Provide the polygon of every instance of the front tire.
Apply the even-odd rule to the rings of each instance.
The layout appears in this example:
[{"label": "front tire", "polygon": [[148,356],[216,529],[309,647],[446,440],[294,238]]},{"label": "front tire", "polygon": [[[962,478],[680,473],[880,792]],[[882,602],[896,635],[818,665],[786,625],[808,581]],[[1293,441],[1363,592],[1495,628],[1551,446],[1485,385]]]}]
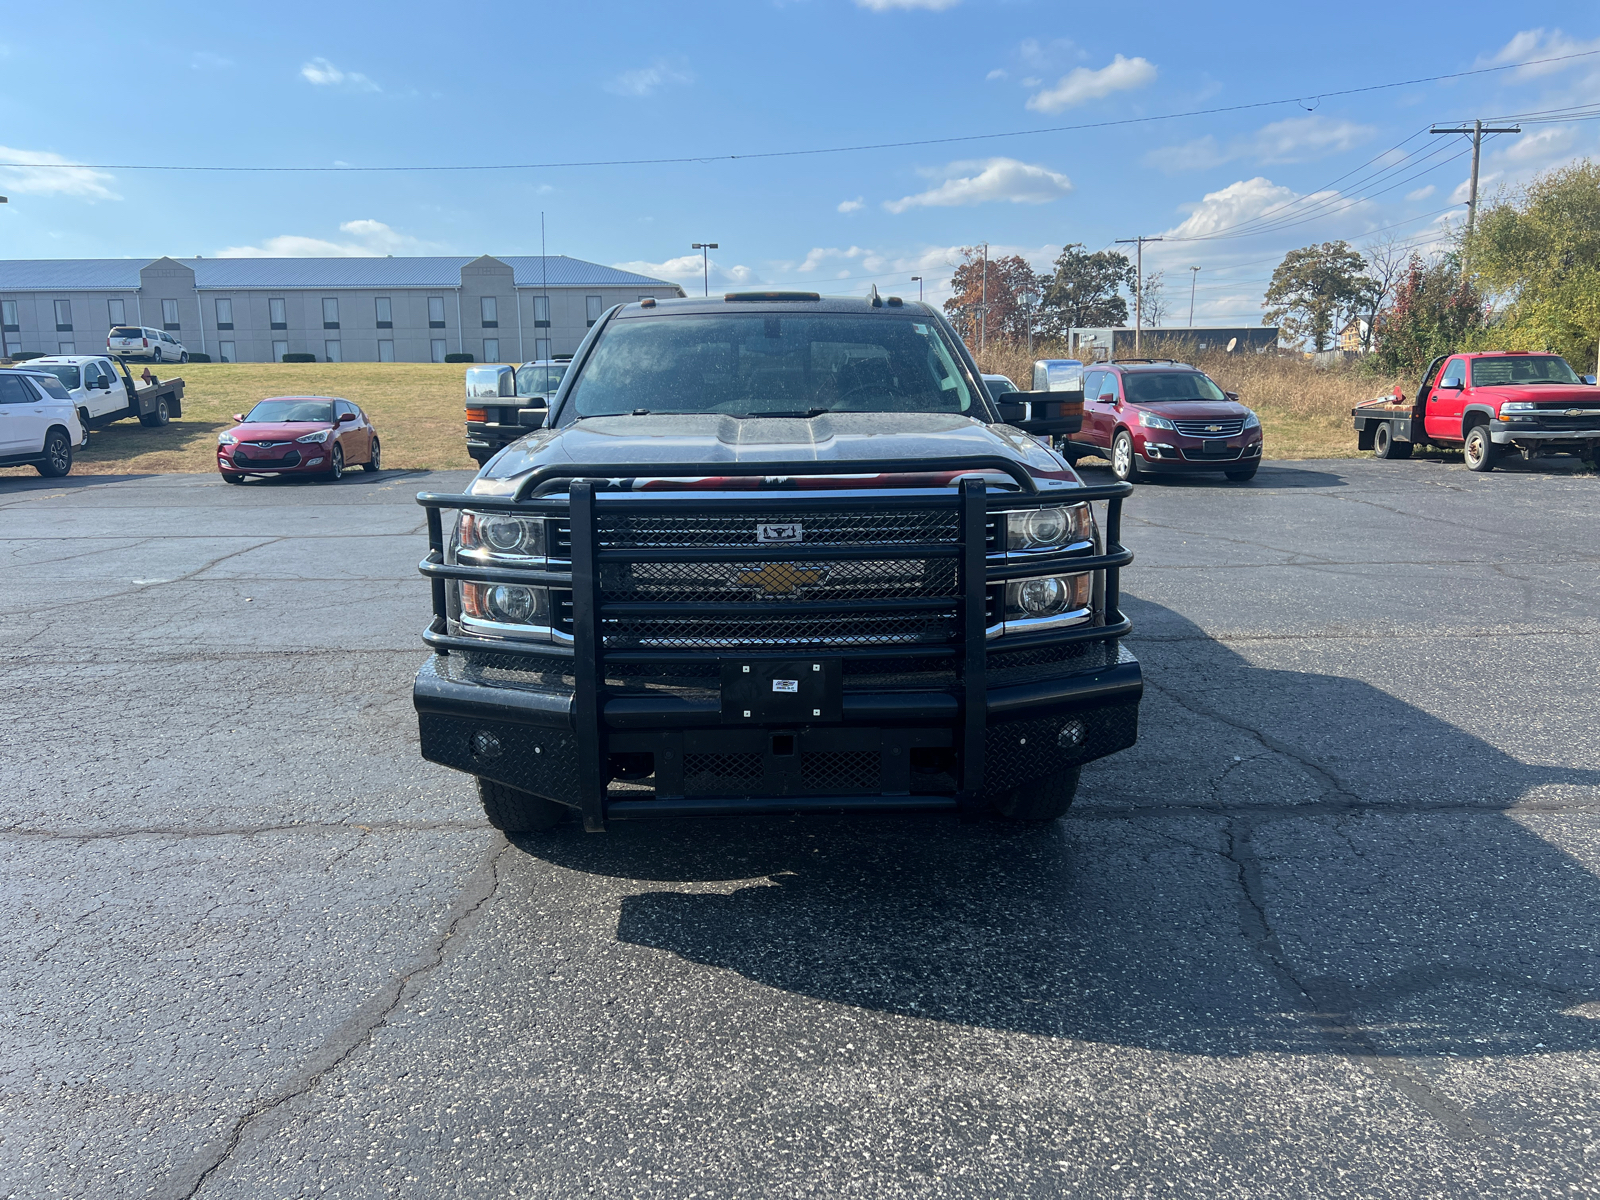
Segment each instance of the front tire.
[{"label": "front tire", "polygon": [[167,398],[162,398],[157,401],[155,409],[150,413],[141,415],[139,419],[142,425],[153,428],[164,426],[169,423],[170,417],[169,405]]},{"label": "front tire", "polygon": [[1050,822],[1062,817],[1073,803],[1081,774],[1081,767],[1073,767],[1059,773],[1040,779],[1006,794],[994,802],[994,807],[999,816],[1007,820],[1022,822]]},{"label": "front tire", "polygon": [[1407,459],[1412,455],[1413,443],[1406,441],[1398,441],[1392,435],[1391,426],[1386,422],[1378,424],[1374,437],[1373,446],[1375,457],[1382,459],[1397,460]]},{"label": "front tire", "polygon": [[1136,482],[1141,479],[1142,473],[1131,435],[1127,430],[1118,431],[1114,439],[1111,451],[1112,472],[1119,481]]},{"label": "front tire", "polygon": [[1488,472],[1494,469],[1499,456],[1499,448],[1491,439],[1488,427],[1484,425],[1476,425],[1467,432],[1463,448],[1464,458],[1468,469],[1477,472]]},{"label": "front tire", "polygon": [[186,351],[181,353],[178,360],[180,364],[186,364],[189,360],[189,356]]},{"label": "front tire", "polygon": [[341,479],[344,472],[344,461],[342,448],[336,444],[332,449],[330,456],[332,465],[325,477],[330,481],[337,481]]},{"label": "front tire", "polygon": [[65,477],[71,470],[73,459],[73,450],[70,439],[65,431],[53,428],[47,435],[43,449],[44,453],[44,460],[35,466],[40,475],[49,478]]},{"label": "front tire", "polygon": [[476,782],[485,814],[491,825],[507,834],[531,833],[551,829],[567,816],[567,808],[557,802],[480,777]]},{"label": "front tire", "polygon": [[364,471],[375,473],[381,471],[381,448],[379,440],[375,438],[372,440],[370,460],[364,466]]}]

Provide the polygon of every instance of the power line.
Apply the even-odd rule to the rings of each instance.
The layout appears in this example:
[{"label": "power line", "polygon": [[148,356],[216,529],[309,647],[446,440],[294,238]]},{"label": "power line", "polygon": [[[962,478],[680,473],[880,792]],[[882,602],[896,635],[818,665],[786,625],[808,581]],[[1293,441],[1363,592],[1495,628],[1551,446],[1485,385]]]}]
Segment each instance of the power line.
[{"label": "power line", "polygon": [[0,163],[0,166],[24,166],[34,169],[76,169],[235,173],[311,173],[460,172],[561,169],[684,164],[810,156],[953,144],[1099,129],[1229,113],[1321,100],[1470,77],[1600,55],[1599,49],[1431,76],[1234,105],[1051,127],[809,149],[709,154],[651,158],[449,165],[323,166],[245,166],[108,163]]}]

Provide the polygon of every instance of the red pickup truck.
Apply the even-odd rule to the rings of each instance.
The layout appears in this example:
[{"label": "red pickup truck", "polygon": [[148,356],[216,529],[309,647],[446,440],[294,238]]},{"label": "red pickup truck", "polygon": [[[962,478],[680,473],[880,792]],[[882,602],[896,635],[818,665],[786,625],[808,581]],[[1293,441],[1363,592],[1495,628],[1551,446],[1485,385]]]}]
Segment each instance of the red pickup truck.
[{"label": "red pickup truck", "polygon": [[1441,356],[1430,364],[1413,400],[1408,403],[1402,390],[1356,406],[1352,411],[1360,449],[1371,449],[1381,458],[1409,458],[1414,446],[1427,444],[1462,449],[1467,466],[1474,471],[1491,471],[1504,453],[1518,451],[1526,460],[1557,452],[1580,455],[1600,465],[1600,393],[1591,377],[1579,378],[1562,357],[1546,353],[1492,351]]}]

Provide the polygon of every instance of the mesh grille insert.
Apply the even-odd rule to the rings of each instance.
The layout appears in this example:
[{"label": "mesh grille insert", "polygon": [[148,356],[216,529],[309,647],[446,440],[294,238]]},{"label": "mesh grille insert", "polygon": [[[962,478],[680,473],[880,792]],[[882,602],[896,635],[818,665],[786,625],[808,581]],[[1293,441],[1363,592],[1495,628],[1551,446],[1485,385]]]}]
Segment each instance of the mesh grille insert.
[{"label": "mesh grille insert", "polygon": [[954,541],[958,538],[959,517],[954,509],[912,510],[879,512],[764,512],[759,515],[724,513],[598,514],[600,546],[607,548],[686,547],[758,547],[757,525],[794,524],[801,526],[801,544],[835,546],[928,544]]},{"label": "mesh grille insert", "polygon": [[759,785],[762,779],[762,756],[757,753],[711,754],[705,753],[685,753],[683,761],[685,795],[719,795],[744,794]]},{"label": "mesh grille insert", "polygon": [[842,752],[802,752],[802,785],[806,791],[825,794],[864,792],[880,792],[882,784],[880,754],[876,751],[846,751]]}]

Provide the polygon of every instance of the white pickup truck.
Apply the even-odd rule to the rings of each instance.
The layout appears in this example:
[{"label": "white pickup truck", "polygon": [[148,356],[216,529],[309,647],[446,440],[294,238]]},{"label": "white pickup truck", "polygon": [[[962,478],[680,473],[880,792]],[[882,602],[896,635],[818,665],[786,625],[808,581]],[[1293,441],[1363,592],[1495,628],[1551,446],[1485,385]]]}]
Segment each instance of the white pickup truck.
[{"label": "white pickup truck", "polygon": [[161,381],[147,368],[144,373],[149,380],[136,380],[120,357],[84,355],[53,355],[30,360],[26,365],[32,370],[49,372],[58,379],[77,409],[80,421],[88,429],[96,429],[122,418],[136,417],[147,427],[165,426],[172,417],[181,417],[184,381],[180,378]]}]

